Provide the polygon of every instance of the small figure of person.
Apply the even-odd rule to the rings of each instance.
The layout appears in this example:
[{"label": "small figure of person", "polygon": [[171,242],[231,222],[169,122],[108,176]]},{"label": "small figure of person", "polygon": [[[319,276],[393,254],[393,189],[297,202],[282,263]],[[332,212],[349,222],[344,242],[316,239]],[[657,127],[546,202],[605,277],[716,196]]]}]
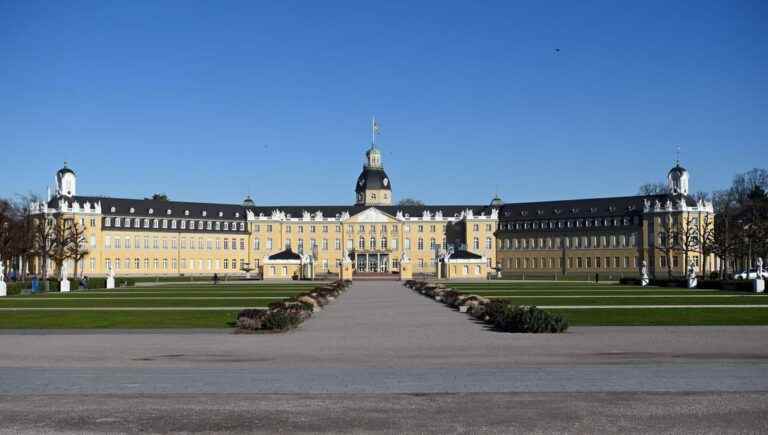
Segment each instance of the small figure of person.
[{"label": "small figure of person", "polygon": [[599,273],[595,273],[594,281],[597,285],[599,282]]},{"label": "small figure of person", "polygon": [[216,273],[214,273],[213,277],[213,281],[214,285],[217,285],[219,280],[218,274]]}]

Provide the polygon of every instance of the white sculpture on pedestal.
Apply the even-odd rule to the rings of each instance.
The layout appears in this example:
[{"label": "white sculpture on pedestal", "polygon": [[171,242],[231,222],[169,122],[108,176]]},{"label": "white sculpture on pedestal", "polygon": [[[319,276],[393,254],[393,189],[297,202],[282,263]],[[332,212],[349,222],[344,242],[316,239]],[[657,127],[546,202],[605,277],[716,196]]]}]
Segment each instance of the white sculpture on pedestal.
[{"label": "white sculpture on pedestal", "polygon": [[687,273],[688,287],[689,289],[698,287],[697,286],[697,269],[693,261],[690,261]]},{"label": "white sculpture on pedestal", "polygon": [[756,293],[763,293],[765,290],[765,285],[763,263],[763,259],[758,256],[756,264],[756,276],[753,282],[753,288]]},{"label": "white sculpture on pedestal", "polygon": [[109,289],[114,289],[115,287],[115,279],[114,272],[110,264],[107,269],[107,273],[106,288]]},{"label": "white sculpture on pedestal", "polygon": [[60,292],[64,293],[69,292],[70,292],[70,283],[68,277],[67,264],[66,260],[62,265],[61,267],[61,271]]},{"label": "white sculpture on pedestal", "polygon": [[3,297],[7,295],[7,286],[5,282],[4,268],[4,264],[2,258],[0,258],[0,297]]},{"label": "white sculpture on pedestal", "polygon": [[644,287],[648,285],[649,283],[648,271],[647,267],[647,263],[644,259],[641,267],[641,285]]},{"label": "white sculpture on pedestal", "polygon": [[402,264],[406,264],[410,263],[410,259],[405,251],[403,251],[400,258],[400,263]]}]

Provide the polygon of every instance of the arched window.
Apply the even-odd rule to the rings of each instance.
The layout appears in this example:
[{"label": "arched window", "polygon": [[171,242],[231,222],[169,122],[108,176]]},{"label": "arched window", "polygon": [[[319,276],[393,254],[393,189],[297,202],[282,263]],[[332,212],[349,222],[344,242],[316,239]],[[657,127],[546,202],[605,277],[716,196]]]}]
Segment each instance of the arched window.
[{"label": "arched window", "polygon": [[376,237],[374,236],[372,236],[370,240],[370,249],[375,249],[376,247]]},{"label": "arched window", "polygon": [[359,238],[359,242],[358,245],[359,249],[364,250],[365,248],[365,240],[362,236]]},{"label": "arched window", "polygon": [[477,251],[478,250],[480,249],[480,244],[479,239],[478,237],[474,237],[473,240],[473,249]]},{"label": "arched window", "polygon": [[424,242],[423,238],[418,238],[417,244],[417,248],[419,251],[423,251],[424,247]]},{"label": "arched window", "polygon": [[381,248],[383,249],[387,249],[388,247],[388,242],[387,237],[382,237],[381,244]]},{"label": "arched window", "polygon": [[490,250],[492,246],[492,239],[489,237],[487,237],[485,243],[485,249]]}]

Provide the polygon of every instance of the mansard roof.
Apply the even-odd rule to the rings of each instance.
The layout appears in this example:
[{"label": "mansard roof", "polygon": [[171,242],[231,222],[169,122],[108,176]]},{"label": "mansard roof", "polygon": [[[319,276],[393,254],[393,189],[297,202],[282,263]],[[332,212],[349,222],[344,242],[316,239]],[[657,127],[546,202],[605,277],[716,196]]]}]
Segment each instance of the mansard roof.
[{"label": "mansard roof", "polygon": [[[425,210],[433,214],[439,210],[445,218],[460,216],[465,210],[471,210],[475,216],[482,214],[490,215],[492,207],[485,205],[416,205],[412,206],[330,205],[291,205],[245,206],[237,204],[206,203],[144,199],[131,199],[100,196],[80,196],[68,197],[60,196],[50,200],[47,206],[51,208],[58,208],[59,201],[63,200],[70,204],[77,202],[82,206],[86,202],[95,203],[100,201],[102,214],[124,216],[147,216],[192,219],[225,219],[246,220],[246,211],[250,211],[257,215],[270,216],[275,209],[293,217],[301,217],[305,212],[312,213],[320,212],[326,217],[333,217],[347,213],[352,216],[372,207],[395,217],[399,210],[404,216],[421,217]],[[152,214],[148,213],[151,208]]]},{"label": "mansard roof", "polygon": [[642,195],[618,197],[596,198],[551,201],[520,203],[506,203],[500,209],[499,220],[524,220],[547,219],[582,218],[605,216],[625,216],[643,213],[645,199],[655,201],[657,200],[663,204],[668,200],[674,203],[683,200],[687,206],[697,206],[697,201],[688,195],[660,194],[656,195]]},{"label": "mansard roof", "polygon": [[[57,197],[48,202],[48,207],[57,208],[61,199],[65,200],[70,204],[77,201],[81,206],[86,202],[94,203],[101,202],[102,215],[110,215],[129,216],[133,215],[140,216],[148,216],[172,218],[201,219],[210,219],[214,218],[225,219],[246,220],[246,208],[241,205],[231,204],[204,203],[156,200],[150,199],[131,199],[96,196],[75,196],[70,198],[66,197]],[[205,210],[206,215],[202,216]]]}]

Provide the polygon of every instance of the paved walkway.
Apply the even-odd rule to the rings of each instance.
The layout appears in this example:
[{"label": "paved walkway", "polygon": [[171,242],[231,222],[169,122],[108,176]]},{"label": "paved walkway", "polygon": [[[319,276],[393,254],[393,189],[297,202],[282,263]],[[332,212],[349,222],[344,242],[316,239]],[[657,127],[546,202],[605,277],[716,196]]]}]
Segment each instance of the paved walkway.
[{"label": "paved walkway", "polygon": [[509,334],[490,331],[470,318],[422,296],[395,282],[356,282],[350,290],[295,331],[284,334],[236,335],[227,330],[206,332],[168,331],[142,332],[98,331],[0,332],[0,389],[4,392],[96,391],[101,392],[183,392],[205,390],[225,392],[269,391],[273,392],[332,391],[338,392],[563,391],[586,391],[753,390],[768,390],[768,327],[598,327],[574,328],[565,334]]},{"label": "paved walkway", "polygon": [[235,335],[229,332],[155,331],[0,331],[0,432],[133,432],[210,431],[367,433],[372,432],[474,433],[547,432],[668,432],[719,433],[726,431],[765,432],[768,397],[768,327],[577,327],[564,334],[508,334],[489,331],[468,317],[392,282],[357,282],[345,295],[290,334]]}]

